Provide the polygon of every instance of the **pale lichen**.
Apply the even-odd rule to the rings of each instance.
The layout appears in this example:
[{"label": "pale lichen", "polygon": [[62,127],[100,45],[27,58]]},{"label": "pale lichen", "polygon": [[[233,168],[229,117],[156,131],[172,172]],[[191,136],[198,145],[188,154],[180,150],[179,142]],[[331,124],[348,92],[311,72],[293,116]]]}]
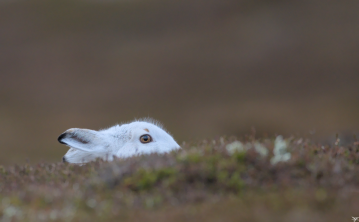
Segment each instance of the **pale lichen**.
[{"label": "pale lichen", "polygon": [[254,145],[254,147],[257,153],[261,155],[262,157],[266,157],[268,154],[268,149],[264,146],[258,142],[255,142]]},{"label": "pale lichen", "polygon": [[231,143],[226,146],[226,149],[228,153],[232,155],[233,154],[237,152],[245,152],[247,150],[245,146],[243,145],[244,144],[238,141],[235,141]]},{"label": "pale lichen", "polygon": [[274,155],[270,160],[272,165],[273,165],[279,162],[284,162],[288,161],[291,157],[291,155],[287,150],[287,144],[285,140],[284,141],[282,136],[277,136],[275,141],[273,153]]}]

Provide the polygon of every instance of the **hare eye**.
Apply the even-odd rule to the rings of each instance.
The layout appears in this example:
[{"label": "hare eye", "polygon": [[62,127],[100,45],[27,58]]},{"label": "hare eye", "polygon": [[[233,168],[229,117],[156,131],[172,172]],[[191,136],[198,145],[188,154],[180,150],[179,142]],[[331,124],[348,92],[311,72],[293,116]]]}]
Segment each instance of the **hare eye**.
[{"label": "hare eye", "polygon": [[152,141],[152,137],[150,135],[146,134],[144,136],[143,134],[140,138],[140,142],[143,143],[148,143]]}]

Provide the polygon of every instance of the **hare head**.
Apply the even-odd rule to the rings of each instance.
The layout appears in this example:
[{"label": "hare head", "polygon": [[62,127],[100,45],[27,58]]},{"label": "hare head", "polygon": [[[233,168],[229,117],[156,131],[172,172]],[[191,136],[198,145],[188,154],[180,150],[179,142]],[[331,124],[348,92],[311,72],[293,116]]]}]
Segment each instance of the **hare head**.
[{"label": "hare head", "polygon": [[154,121],[149,119],[140,120],[125,124],[120,125],[116,125],[107,129],[98,131],[86,129],[73,128],[66,131],[59,136],[58,141],[70,147],[70,148],[63,158],[63,162],[76,163],[85,163],[100,158],[111,161],[113,157],[124,158],[142,154],[159,153],[166,153],[180,148],[180,147],[168,132],[166,132],[161,125]]}]

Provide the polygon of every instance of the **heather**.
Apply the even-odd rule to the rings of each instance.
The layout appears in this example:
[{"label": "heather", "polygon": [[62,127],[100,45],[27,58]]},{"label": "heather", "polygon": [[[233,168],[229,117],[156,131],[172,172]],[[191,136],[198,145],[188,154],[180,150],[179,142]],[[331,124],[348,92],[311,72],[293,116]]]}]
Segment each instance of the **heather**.
[{"label": "heather", "polygon": [[[47,163],[1,166],[0,171],[0,213],[2,221],[182,221],[229,221],[338,221],[349,220],[355,215],[359,201],[358,197],[359,149],[357,142],[341,145],[339,137],[334,144],[323,145],[304,138],[289,137],[285,138],[279,137],[257,138],[251,135],[242,138],[222,137],[195,142],[182,143],[182,150],[163,155],[156,154],[139,156],[126,159],[118,159],[112,162],[98,160],[82,166],[63,163]],[[281,159],[278,155],[290,157]]]}]

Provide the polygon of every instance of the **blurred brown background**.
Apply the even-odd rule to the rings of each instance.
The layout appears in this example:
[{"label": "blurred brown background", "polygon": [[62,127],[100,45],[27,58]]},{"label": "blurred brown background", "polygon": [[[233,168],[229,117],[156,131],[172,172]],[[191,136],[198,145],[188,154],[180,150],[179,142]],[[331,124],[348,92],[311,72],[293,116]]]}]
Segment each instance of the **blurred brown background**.
[{"label": "blurred brown background", "polygon": [[67,149],[57,142],[57,136],[67,129],[72,127],[99,129],[136,118],[150,116],[161,121],[180,144],[185,140],[209,138],[222,135],[241,135],[253,126],[260,132],[306,135],[310,131],[316,130],[319,135],[332,135],[339,131],[353,131],[359,128],[359,1],[335,0],[318,1],[308,0],[152,0],[74,1],[58,0],[48,1],[2,0],[0,7],[0,164],[24,163],[27,157],[30,162],[47,161],[59,161]]}]

